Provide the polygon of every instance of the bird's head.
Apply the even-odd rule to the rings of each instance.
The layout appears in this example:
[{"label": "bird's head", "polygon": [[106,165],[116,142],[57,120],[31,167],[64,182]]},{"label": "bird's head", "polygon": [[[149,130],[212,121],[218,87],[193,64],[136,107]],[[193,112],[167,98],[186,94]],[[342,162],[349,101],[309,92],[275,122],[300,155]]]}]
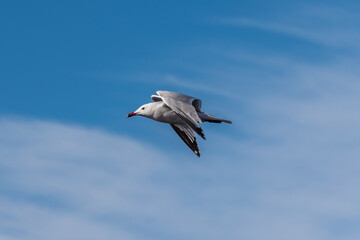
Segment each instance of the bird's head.
[{"label": "bird's head", "polygon": [[141,116],[149,117],[151,116],[153,112],[152,113],[151,103],[147,103],[149,104],[145,104],[140,107],[135,111],[128,114],[127,117],[130,117],[138,115]]}]

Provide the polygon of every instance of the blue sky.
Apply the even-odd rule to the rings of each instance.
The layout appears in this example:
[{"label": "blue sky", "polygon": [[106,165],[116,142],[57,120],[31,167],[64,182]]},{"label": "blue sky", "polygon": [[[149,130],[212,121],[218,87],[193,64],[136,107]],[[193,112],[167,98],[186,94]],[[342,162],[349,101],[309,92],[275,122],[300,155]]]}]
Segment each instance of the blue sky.
[{"label": "blue sky", "polygon": [[[0,239],[75,239],[265,239],[354,240],[360,238],[360,193],[358,189],[360,161],[359,69],[360,31],[359,4],[353,0],[342,3],[337,1],[150,1],[7,1],[0,4]],[[127,119],[125,115],[147,102],[156,90],[173,90],[203,99],[203,110],[220,117],[233,120],[233,124],[203,124],[207,141],[198,140],[202,156],[199,160],[175,134],[169,126],[140,117]]]}]

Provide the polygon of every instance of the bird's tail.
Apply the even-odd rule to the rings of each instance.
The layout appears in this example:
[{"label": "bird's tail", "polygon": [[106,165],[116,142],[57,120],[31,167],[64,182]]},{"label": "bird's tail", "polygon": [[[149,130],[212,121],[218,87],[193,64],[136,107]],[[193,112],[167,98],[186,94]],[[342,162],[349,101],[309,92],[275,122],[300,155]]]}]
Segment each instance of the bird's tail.
[{"label": "bird's tail", "polygon": [[232,121],[224,119],[221,119],[211,115],[205,112],[198,112],[198,114],[200,118],[203,122],[219,123],[223,122],[227,123],[232,124]]}]

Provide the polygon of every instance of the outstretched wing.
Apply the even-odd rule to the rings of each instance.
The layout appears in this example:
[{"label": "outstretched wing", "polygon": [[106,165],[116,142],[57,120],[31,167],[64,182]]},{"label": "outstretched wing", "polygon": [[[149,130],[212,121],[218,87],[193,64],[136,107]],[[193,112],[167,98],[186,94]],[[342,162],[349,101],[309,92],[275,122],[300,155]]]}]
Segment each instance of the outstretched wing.
[{"label": "outstretched wing", "polygon": [[[203,131],[198,123],[202,123],[195,108],[192,104],[189,104],[191,98],[194,99],[194,98],[181,94],[165,91],[157,91],[157,93],[164,103],[170,108],[189,126],[198,134],[204,139],[205,139],[205,137]],[[155,98],[158,102],[158,99],[153,96],[152,97],[152,98],[155,102]]]},{"label": "outstretched wing", "polygon": [[[193,106],[197,112],[201,112],[202,101],[199,99],[186,95],[178,93],[167,91],[157,91],[156,93],[160,96],[168,98],[176,99],[174,100],[180,101]],[[152,95],[152,99],[155,101],[153,97],[156,97],[156,95]]]},{"label": "outstretched wing", "polygon": [[200,156],[200,152],[197,145],[196,138],[192,130],[188,125],[184,124],[170,124],[171,126],[175,131],[178,135],[186,144],[199,158]]}]

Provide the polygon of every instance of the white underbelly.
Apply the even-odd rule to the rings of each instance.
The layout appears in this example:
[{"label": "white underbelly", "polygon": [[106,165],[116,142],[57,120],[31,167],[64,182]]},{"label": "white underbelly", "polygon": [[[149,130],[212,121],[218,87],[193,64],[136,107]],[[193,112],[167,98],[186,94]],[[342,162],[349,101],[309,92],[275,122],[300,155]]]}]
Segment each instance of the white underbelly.
[{"label": "white underbelly", "polygon": [[155,116],[154,120],[165,123],[175,124],[176,123],[183,123],[183,121],[175,112],[171,111],[167,111]]}]

